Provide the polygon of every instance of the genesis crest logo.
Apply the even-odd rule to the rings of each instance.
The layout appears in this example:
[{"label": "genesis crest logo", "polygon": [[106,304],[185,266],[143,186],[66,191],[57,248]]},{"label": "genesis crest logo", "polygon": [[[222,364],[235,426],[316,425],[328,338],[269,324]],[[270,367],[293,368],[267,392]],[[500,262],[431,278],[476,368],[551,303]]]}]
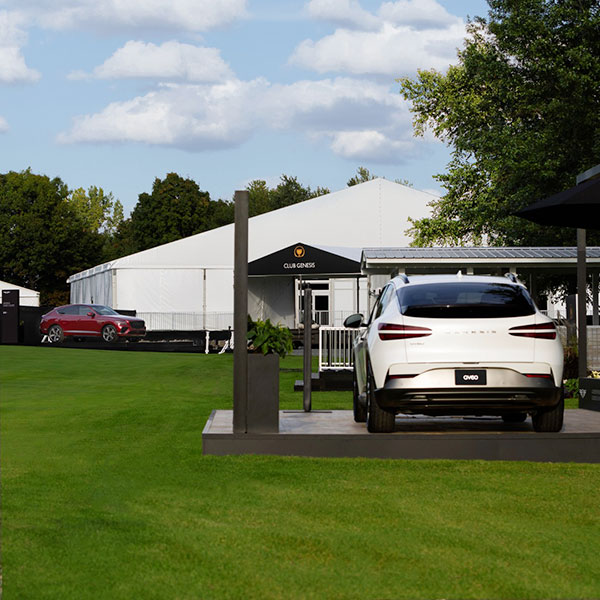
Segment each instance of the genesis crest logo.
[{"label": "genesis crest logo", "polygon": [[304,247],[299,245],[294,248],[294,254],[295,258],[300,258],[304,257],[305,253],[305,249]]}]

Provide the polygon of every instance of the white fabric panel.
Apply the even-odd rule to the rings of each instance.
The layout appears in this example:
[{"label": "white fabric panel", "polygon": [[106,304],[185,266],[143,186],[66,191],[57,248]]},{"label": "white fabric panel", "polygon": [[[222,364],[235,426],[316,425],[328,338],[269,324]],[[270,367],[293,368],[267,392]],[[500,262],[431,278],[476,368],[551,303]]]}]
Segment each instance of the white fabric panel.
[{"label": "white fabric panel", "polygon": [[255,319],[269,319],[274,323],[279,323],[294,328],[295,297],[295,277],[250,277],[249,282],[249,295],[248,302],[249,314]]},{"label": "white fabric panel", "polygon": [[70,296],[71,303],[92,303],[112,306],[112,271],[108,270],[82,279],[77,280],[71,283]]},{"label": "white fabric panel", "polygon": [[168,269],[117,269],[117,299],[115,308],[126,309],[134,309],[140,312],[202,312],[203,282],[203,274],[202,269]]},{"label": "white fabric panel", "polygon": [[206,269],[206,312],[218,312],[233,313],[233,269]]}]

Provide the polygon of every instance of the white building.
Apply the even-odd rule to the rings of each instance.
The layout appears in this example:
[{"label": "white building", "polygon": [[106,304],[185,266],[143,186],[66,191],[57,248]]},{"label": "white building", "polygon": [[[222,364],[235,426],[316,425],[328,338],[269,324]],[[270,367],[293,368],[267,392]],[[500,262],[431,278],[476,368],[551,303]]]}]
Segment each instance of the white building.
[{"label": "white building", "polygon": [[[366,306],[366,279],[360,276],[360,249],[364,247],[405,246],[411,241],[406,232],[410,226],[409,217],[416,219],[428,216],[433,195],[382,179],[370,181],[249,219],[249,310],[254,318],[271,318],[292,327],[297,325],[301,306],[298,298],[300,280],[315,282],[313,307],[324,321],[336,324],[342,317]],[[147,322],[150,329],[220,329],[233,325],[233,270],[234,228],[232,224],[98,265],[70,277],[71,301],[105,304],[117,309],[135,309]],[[295,268],[265,269],[266,259],[278,260],[280,251],[291,251],[289,259],[280,264],[295,264]],[[308,260],[311,255],[318,255],[318,259]],[[355,262],[355,267],[344,261]]]},{"label": "white building", "polygon": [[40,293],[34,290],[13,284],[4,281],[0,281],[0,296],[2,291],[7,290],[19,290],[19,302],[20,306],[30,306],[39,307],[39,299]]}]

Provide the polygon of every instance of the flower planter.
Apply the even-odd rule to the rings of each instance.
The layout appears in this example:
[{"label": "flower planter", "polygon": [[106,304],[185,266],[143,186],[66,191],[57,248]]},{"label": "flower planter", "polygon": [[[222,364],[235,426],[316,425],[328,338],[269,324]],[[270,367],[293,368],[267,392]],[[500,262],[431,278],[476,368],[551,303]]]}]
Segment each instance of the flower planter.
[{"label": "flower planter", "polygon": [[588,378],[579,378],[579,408],[590,410],[600,411],[600,379]]},{"label": "flower planter", "polygon": [[248,400],[247,433],[277,433],[279,429],[279,356],[275,354],[250,354],[248,356]]}]

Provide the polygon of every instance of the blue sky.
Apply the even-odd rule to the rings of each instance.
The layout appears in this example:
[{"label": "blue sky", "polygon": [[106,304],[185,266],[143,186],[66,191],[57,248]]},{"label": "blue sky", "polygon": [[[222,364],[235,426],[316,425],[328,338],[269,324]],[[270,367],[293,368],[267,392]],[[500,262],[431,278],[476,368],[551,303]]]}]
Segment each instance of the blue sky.
[{"label": "blue sky", "polygon": [[1,172],[31,168],[34,172],[61,177],[70,188],[100,186],[120,199],[128,213],[140,193],[150,191],[154,179],[172,171],[192,178],[214,198],[230,199],[252,179],[264,179],[274,186],[282,173],[295,176],[305,185],[329,187],[333,191],[342,188],[360,165],[381,176],[410,180],[419,190],[440,190],[432,175],[443,171],[449,155],[444,145],[430,137],[421,139],[413,137],[409,110],[398,94],[397,76],[415,76],[417,68],[447,69],[462,41],[467,16],[487,15],[487,2],[476,0],[359,0],[41,0],[0,0],[0,122]]}]

